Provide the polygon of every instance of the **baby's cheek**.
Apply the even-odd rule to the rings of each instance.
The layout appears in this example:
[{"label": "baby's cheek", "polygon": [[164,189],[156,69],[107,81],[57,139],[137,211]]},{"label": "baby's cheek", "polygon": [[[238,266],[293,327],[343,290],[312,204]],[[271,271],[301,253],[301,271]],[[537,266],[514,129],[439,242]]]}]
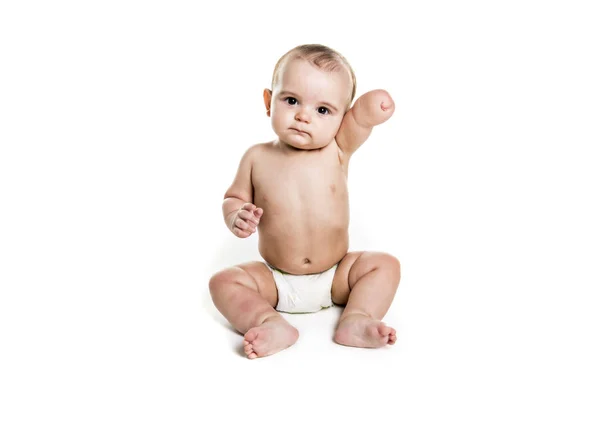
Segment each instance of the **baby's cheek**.
[{"label": "baby's cheek", "polygon": [[332,136],[335,136],[339,130],[342,120],[340,119],[338,119],[332,124],[331,129]]},{"label": "baby's cheek", "polygon": [[285,128],[288,124],[288,120],[285,115],[278,115],[276,119],[274,121],[278,128],[281,129]]},{"label": "baby's cheek", "polygon": [[280,120],[278,119],[272,119],[272,127],[274,131],[278,134],[281,132],[283,126]]}]

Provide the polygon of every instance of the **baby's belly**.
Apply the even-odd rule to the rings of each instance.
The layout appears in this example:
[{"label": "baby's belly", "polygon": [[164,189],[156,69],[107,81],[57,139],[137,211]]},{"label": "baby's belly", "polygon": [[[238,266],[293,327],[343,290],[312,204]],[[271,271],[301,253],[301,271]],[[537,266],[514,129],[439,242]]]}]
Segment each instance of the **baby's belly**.
[{"label": "baby's belly", "polygon": [[339,224],[325,226],[307,225],[292,225],[285,228],[266,225],[262,226],[262,220],[258,227],[259,235],[259,251],[262,257],[271,265],[285,272],[292,274],[310,274],[322,272],[330,268],[341,260],[349,250],[348,224],[339,225]]}]

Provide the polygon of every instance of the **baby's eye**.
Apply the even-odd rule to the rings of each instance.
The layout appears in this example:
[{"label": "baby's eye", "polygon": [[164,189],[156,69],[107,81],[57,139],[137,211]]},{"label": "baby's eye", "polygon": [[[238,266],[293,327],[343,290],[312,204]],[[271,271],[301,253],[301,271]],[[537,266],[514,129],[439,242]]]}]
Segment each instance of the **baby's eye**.
[{"label": "baby's eye", "polygon": [[319,113],[324,115],[329,114],[330,114],[329,108],[328,110],[326,107],[319,107],[318,110]]},{"label": "baby's eye", "polygon": [[297,104],[297,100],[293,97],[288,97],[284,100],[290,105],[294,105]]}]

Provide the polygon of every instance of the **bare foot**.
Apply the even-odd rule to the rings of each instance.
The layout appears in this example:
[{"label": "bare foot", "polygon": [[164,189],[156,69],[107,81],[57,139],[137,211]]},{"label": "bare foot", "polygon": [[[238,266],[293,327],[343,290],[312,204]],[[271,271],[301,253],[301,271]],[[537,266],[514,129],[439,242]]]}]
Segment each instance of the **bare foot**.
[{"label": "bare foot", "polygon": [[334,337],[334,341],[340,344],[349,346],[365,348],[376,348],[388,345],[393,345],[396,341],[396,332],[393,328],[386,326],[383,322],[361,314],[352,314],[341,319]]},{"label": "bare foot", "polygon": [[245,333],[244,338],[244,350],[248,358],[253,359],[270,355],[280,351],[294,344],[297,340],[299,336],[298,330],[291,326],[282,316],[268,318],[261,325],[252,328]]}]

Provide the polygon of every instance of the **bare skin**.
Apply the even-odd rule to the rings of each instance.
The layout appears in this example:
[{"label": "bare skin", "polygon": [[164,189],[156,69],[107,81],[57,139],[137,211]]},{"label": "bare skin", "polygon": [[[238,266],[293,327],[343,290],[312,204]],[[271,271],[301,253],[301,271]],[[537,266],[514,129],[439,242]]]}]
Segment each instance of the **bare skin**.
[{"label": "bare skin", "polygon": [[292,274],[311,274],[325,271],[341,260],[348,250],[348,230],[349,220],[347,178],[347,164],[340,162],[338,145],[333,142],[318,150],[302,150],[292,151],[282,142],[277,141],[256,146],[255,152],[256,156],[252,170],[252,175],[254,190],[254,203],[258,209],[265,210],[258,227],[259,239],[259,252],[264,259],[276,268]]},{"label": "bare skin", "polygon": [[[362,96],[348,112],[344,112],[349,77],[343,72],[325,72],[300,59],[285,65],[280,86],[275,86],[273,92],[265,89],[265,104],[278,137],[275,141],[254,145],[244,155],[233,183],[226,193],[223,208],[225,223],[237,237],[246,238],[258,230],[260,255],[272,266],[291,274],[311,274],[323,272],[338,263],[331,291],[333,303],[346,306],[335,331],[334,342],[348,346],[373,348],[395,344],[396,332],[381,321],[391,304],[400,280],[400,264],[396,258],[385,253],[365,252],[348,252],[349,210],[347,180],[350,157],[367,138],[375,125],[383,123],[394,111],[394,102],[384,90],[372,91]],[[210,289],[215,305],[233,326],[244,335],[244,351],[249,359],[271,355],[295,344],[299,332],[276,311],[277,291],[271,271],[261,262],[251,262],[221,271],[211,278]],[[321,97],[327,97],[326,105],[331,106],[331,113],[323,113]]]}]

